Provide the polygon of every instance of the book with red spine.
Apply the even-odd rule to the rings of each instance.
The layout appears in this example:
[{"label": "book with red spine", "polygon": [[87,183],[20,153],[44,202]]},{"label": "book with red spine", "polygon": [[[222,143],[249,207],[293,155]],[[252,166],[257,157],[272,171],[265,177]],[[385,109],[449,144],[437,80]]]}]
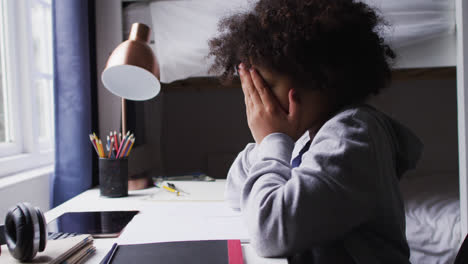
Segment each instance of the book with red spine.
[{"label": "book with red spine", "polygon": [[201,241],[189,241],[167,242],[142,244],[118,245],[111,250],[100,264],[109,264],[107,263],[118,264],[136,263],[143,264],[149,263],[168,264],[184,263],[199,264],[244,264],[241,244],[240,240],[203,240]]}]

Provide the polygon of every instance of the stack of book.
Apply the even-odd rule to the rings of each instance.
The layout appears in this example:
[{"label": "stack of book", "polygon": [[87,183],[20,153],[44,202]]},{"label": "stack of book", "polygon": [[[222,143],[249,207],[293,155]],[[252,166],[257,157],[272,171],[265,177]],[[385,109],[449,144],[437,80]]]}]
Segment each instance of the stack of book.
[{"label": "stack of book", "polygon": [[[39,263],[56,264],[60,263],[67,264],[80,264],[85,262],[96,250],[93,244],[93,238],[89,235],[77,235],[77,236],[54,240],[48,240],[45,250],[43,252],[39,252],[30,263]],[[11,263],[18,263],[19,261],[13,258],[10,254],[6,245],[2,245],[1,248],[0,263],[4,264]]]}]

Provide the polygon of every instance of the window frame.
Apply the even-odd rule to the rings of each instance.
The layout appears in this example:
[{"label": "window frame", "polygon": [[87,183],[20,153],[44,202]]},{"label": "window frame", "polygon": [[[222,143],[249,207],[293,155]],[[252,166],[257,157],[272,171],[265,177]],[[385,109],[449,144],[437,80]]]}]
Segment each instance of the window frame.
[{"label": "window frame", "polygon": [[0,34],[5,41],[0,42],[0,46],[3,57],[1,61],[3,73],[2,76],[2,80],[4,96],[4,100],[7,102],[4,107],[6,115],[5,116],[5,121],[7,122],[6,131],[7,129],[6,135],[10,135],[7,139],[12,139],[13,142],[0,143],[0,158],[20,153],[24,143],[15,139],[22,137],[18,133],[21,129],[20,122],[12,122],[12,120],[20,120],[20,114],[18,102],[15,101],[19,98],[18,89],[11,89],[11,87],[17,87],[16,70],[9,67],[13,61],[13,57],[16,57],[16,46],[12,45],[15,41],[16,37],[13,29],[12,31],[9,25],[14,23],[11,16],[8,16],[9,9],[12,9],[12,6],[8,6],[8,1],[2,1],[0,4],[0,22],[3,23],[3,26],[0,25]]},{"label": "window frame", "polygon": [[14,142],[0,143],[0,178],[6,176],[19,172],[53,164],[54,160],[54,152],[52,140],[47,142],[39,139],[39,118],[37,118],[36,92],[34,73],[35,73],[33,59],[31,24],[30,12],[31,8],[31,0],[25,1],[0,1],[0,14],[3,24],[1,31],[5,40],[1,47],[5,56],[2,63],[5,74],[1,75],[4,81],[5,94],[8,101],[7,108],[8,117],[10,121],[8,128]]},{"label": "window frame", "polygon": [[[36,102],[34,99],[36,95],[37,89],[35,86],[34,82],[41,79],[49,81],[53,84],[53,71],[49,74],[41,72],[33,66],[36,65],[29,60],[30,71],[30,75],[31,89],[34,93],[34,96],[31,96],[34,103]],[[52,9],[51,2],[49,3],[43,0],[27,0],[27,4],[26,10],[23,14],[29,13],[26,17],[28,25],[32,25],[30,12],[31,10],[31,2],[34,2],[40,5],[45,6],[49,6],[50,9]],[[54,146],[54,142],[39,137],[39,132],[35,136],[38,141],[40,151],[53,151]],[[33,48],[32,44],[33,42],[32,33],[30,27],[24,27],[29,30],[27,30],[27,43],[32,43],[28,45],[29,53],[29,58],[33,58]],[[49,122],[54,122],[54,114],[53,104],[48,106],[52,113],[51,119],[47,118]],[[33,124],[36,132],[40,131],[39,124]],[[52,140],[55,136],[55,132],[52,124],[51,135]],[[53,91],[50,91],[50,96],[52,103],[53,101]],[[52,47],[52,53],[53,51],[53,41],[51,38],[49,43]],[[35,109],[39,109],[37,105],[34,105]],[[51,60],[52,65],[54,60]],[[33,120],[38,120],[37,118]],[[52,20],[51,25],[52,27]]]}]

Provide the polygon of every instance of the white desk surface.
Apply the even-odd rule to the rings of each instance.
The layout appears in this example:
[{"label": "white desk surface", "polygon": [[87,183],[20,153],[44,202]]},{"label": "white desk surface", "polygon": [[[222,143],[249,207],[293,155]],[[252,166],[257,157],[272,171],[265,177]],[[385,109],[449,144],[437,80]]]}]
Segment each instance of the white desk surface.
[{"label": "white desk surface", "polygon": [[[192,186],[187,182],[173,182],[178,186],[184,186],[187,190],[181,189],[190,193],[187,197],[179,197],[180,201],[176,201],[177,197],[172,192],[170,197],[160,189],[155,187],[143,190],[130,191],[128,197],[120,198],[109,198],[101,197],[98,188],[88,190],[44,214],[48,222],[67,212],[92,211],[133,210],[141,211],[127,226],[119,238],[95,239],[96,252],[86,263],[99,263],[115,242],[124,243],[140,243],[182,240],[223,239],[235,239],[248,240],[245,228],[241,223],[240,214],[226,207],[223,202],[219,200],[219,192],[214,192],[210,202],[210,197],[205,195],[197,195],[201,191],[197,190],[203,185],[196,181]],[[276,259],[259,257],[248,243],[242,243],[244,262],[248,264],[287,264],[287,259]],[[210,188],[224,188],[223,181],[217,181],[216,184],[212,184]],[[191,195],[196,201],[188,199]]]}]

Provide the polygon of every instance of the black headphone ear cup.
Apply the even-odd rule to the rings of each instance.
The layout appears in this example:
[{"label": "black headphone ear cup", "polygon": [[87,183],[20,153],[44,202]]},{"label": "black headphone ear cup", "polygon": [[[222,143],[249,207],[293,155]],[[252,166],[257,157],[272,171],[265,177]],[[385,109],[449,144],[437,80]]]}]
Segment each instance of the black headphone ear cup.
[{"label": "black headphone ear cup", "polygon": [[[32,232],[32,226],[30,218],[18,205],[10,209],[6,217],[5,224],[5,236],[8,248],[12,256],[17,259],[21,261],[25,261],[27,257],[29,251],[31,251],[33,237],[31,236]],[[29,234],[29,237],[26,236]]]},{"label": "black headphone ear cup", "polygon": [[29,204],[25,203],[21,203],[10,209],[6,217],[5,224],[5,238],[10,252],[13,257],[23,262],[31,260],[37,253],[39,245],[39,228],[37,216],[35,212]]},{"label": "black headphone ear cup", "polygon": [[29,221],[30,227],[27,232],[31,232],[24,234],[31,243],[26,243],[30,246],[26,248],[25,247],[24,258],[27,261],[32,260],[38,251],[39,245],[39,239],[40,231],[38,222],[37,215],[33,207],[28,203],[21,203],[17,205],[23,212]]},{"label": "black headphone ear cup", "polygon": [[19,259],[22,257],[22,252],[21,247],[22,249],[25,242],[22,238],[22,234],[18,233],[18,229],[24,228],[26,219],[25,218],[22,211],[16,206],[11,208],[10,208],[6,216],[5,221],[5,238],[7,246],[11,254],[14,258]]},{"label": "black headphone ear cup", "polygon": [[47,241],[47,236],[48,236],[47,232],[46,221],[44,216],[41,210],[37,207],[34,208],[38,219],[39,228],[40,232],[39,243],[39,252],[43,252],[45,249]]}]

